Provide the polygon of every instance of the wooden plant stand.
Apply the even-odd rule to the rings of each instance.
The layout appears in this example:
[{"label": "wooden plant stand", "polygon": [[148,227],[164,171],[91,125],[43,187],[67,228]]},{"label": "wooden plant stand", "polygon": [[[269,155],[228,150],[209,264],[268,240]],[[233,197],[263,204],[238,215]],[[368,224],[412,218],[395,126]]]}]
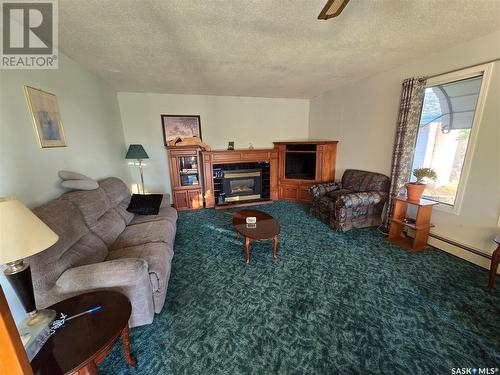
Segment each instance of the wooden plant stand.
[{"label": "wooden plant stand", "polygon": [[[388,239],[392,242],[397,244],[413,252],[422,251],[428,247],[427,243],[430,230],[432,226],[430,222],[433,205],[439,203],[421,198],[419,201],[411,201],[404,197],[396,197],[394,200],[394,207],[390,227],[389,235]],[[407,218],[407,213],[408,205],[412,205],[417,206],[417,213],[415,223],[409,223],[405,222],[405,218]],[[414,238],[406,236],[404,232],[405,227],[413,229],[415,233]]]}]

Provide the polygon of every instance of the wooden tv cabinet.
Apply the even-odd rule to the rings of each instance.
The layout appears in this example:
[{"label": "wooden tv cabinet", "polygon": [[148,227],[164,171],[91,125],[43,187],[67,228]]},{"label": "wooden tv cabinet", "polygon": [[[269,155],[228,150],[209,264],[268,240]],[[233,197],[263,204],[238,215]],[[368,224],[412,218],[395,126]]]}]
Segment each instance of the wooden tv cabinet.
[{"label": "wooden tv cabinet", "polygon": [[[333,181],[335,177],[336,151],[338,141],[292,141],[288,142],[274,142],[275,148],[278,154],[278,190],[280,199],[304,202],[311,202],[311,197],[309,191],[311,185],[319,183]],[[305,162],[301,166],[301,159]]]}]

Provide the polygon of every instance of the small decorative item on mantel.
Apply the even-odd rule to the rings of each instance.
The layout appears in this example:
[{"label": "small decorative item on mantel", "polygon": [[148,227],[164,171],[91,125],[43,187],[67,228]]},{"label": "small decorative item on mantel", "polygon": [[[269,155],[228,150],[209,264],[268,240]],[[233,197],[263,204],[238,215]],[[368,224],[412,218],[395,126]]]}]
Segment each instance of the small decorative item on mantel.
[{"label": "small decorative item on mantel", "polygon": [[234,150],[234,141],[230,141],[228,142],[228,146],[227,150]]},{"label": "small decorative item on mantel", "polygon": [[425,179],[427,178],[433,180],[437,180],[437,174],[433,169],[429,168],[417,168],[413,170],[413,175],[418,179],[414,182],[410,182],[406,184],[407,192],[407,196],[408,200],[413,201],[419,201],[421,198],[426,187]]}]

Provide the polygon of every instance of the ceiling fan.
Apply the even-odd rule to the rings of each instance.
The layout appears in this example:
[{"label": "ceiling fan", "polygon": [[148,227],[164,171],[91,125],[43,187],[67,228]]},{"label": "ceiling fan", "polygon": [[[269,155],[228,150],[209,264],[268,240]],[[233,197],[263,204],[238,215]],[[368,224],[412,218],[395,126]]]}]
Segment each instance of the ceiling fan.
[{"label": "ceiling fan", "polygon": [[318,17],[318,19],[326,20],[331,18],[336,17],[341,13],[347,4],[348,4],[349,0],[328,0],[326,4],[323,8],[321,12]]}]

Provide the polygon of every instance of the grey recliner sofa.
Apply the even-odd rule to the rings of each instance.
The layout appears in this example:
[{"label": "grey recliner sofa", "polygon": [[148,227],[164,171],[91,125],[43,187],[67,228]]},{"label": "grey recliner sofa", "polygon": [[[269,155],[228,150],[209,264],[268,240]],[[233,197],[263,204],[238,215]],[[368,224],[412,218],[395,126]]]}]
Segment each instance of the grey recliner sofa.
[{"label": "grey recliner sofa", "polygon": [[33,282],[37,307],[43,308],[59,301],[85,292],[104,289],[120,291],[128,297],[132,305],[132,313],[129,323],[131,327],[152,323],[155,313],[160,313],[164,303],[170,274],[176,228],[177,211],[170,206],[168,193],[163,196],[159,215],[135,215],[127,211],[131,196],[128,187],[120,179],[112,177],[100,181],[98,189],[87,191],[73,191],[65,194],[34,209],[34,213],[59,235],[59,241],[48,249],[28,259],[31,265]]}]

